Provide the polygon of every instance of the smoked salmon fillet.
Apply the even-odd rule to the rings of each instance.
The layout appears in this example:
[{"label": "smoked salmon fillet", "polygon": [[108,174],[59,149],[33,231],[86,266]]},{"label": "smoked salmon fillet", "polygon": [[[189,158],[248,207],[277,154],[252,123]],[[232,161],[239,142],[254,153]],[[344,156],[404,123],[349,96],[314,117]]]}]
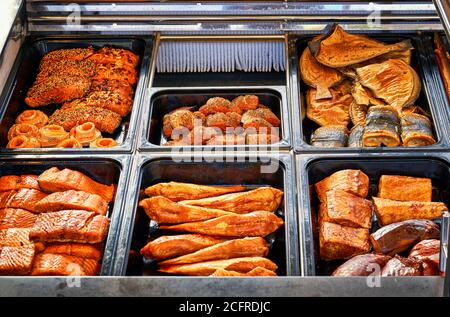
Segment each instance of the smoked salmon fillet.
[{"label": "smoked salmon fillet", "polygon": [[232,215],[233,213],[215,209],[193,206],[183,205],[161,196],[156,196],[150,198],[144,199],[139,202],[139,206],[143,208],[148,216],[153,220],[161,224],[174,224],[190,222],[201,221],[219,217],[219,216]]},{"label": "smoked salmon fillet", "polygon": [[22,188],[17,191],[12,191],[0,193],[0,208],[19,208],[27,210],[33,212],[37,213],[36,207],[36,203],[47,196],[47,194],[35,189]]},{"label": "smoked salmon fillet", "polygon": [[53,167],[41,174],[38,179],[41,189],[48,192],[54,192],[70,190],[78,190],[99,195],[108,202],[111,202],[114,196],[114,185],[110,185],[108,186],[97,182],[80,172],[68,169],[59,170],[57,167]]},{"label": "smoked salmon fillet", "polygon": [[139,60],[139,56],[126,49],[122,49],[109,47],[103,47],[94,54],[88,58],[94,61],[98,64],[102,64],[106,65],[111,64],[117,64],[124,67],[136,68],[138,64]]},{"label": "smoked salmon fillet", "polygon": [[268,253],[269,249],[267,243],[264,239],[265,238],[256,237],[252,238],[247,238],[231,240],[220,243],[200,250],[193,253],[189,254],[165,261],[160,263],[161,266],[170,265],[188,264],[216,260],[224,260],[234,258],[259,256],[264,258]]},{"label": "smoked salmon fillet", "polygon": [[92,259],[98,261],[102,258],[102,252],[103,248],[102,244],[91,244],[69,243],[49,243],[44,250],[45,253],[59,254],[73,256],[86,259]]},{"label": "smoked salmon fillet", "polygon": [[50,194],[46,197],[41,200],[35,205],[35,209],[40,212],[51,212],[63,210],[83,210],[96,212],[97,214],[104,215],[106,214],[108,207],[108,203],[100,196],[95,194],[91,194],[83,191],[69,190],[62,192],[57,192]]},{"label": "smoked salmon fillet", "polygon": [[24,246],[0,246],[0,275],[27,275],[31,270],[35,253],[35,249],[33,245],[28,245]]},{"label": "smoked salmon fillet", "polygon": [[210,186],[176,182],[169,182],[165,183],[161,183],[145,188],[145,194],[150,197],[155,196],[162,196],[174,201],[188,200],[205,198],[243,191],[246,188],[240,185],[230,186]]},{"label": "smoked salmon fillet", "polygon": [[273,212],[278,209],[281,203],[283,195],[283,191],[270,187],[261,187],[250,191],[238,193],[228,194],[220,196],[194,200],[186,200],[179,202],[186,205],[196,206],[219,209],[241,214],[248,213],[254,211],[264,211]]},{"label": "smoked salmon fillet", "polygon": [[167,266],[160,267],[159,271],[161,272],[180,275],[203,276],[211,275],[219,269],[222,269],[234,271],[242,273],[246,273],[258,267],[262,267],[271,271],[276,271],[277,265],[268,259],[260,257],[246,257],[242,258],[238,258],[226,260],[221,260],[190,264]]},{"label": "smoked salmon fillet", "polygon": [[0,192],[8,191],[13,190],[18,190],[22,188],[36,189],[38,190],[40,189],[38,181],[38,175],[19,175],[21,176],[13,175],[0,176]]},{"label": "smoked salmon fillet", "polygon": [[257,211],[247,214],[236,214],[223,216],[205,221],[199,222],[194,222],[175,225],[164,226],[160,226],[160,229],[164,229],[185,232],[190,232],[223,237],[264,237],[274,232],[284,224],[283,220],[272,213],[264,211]]},{"label": "smoked salmon fillet", "polygon": [[360,170],[349,170],[343,170],[336,172],[330,176],[315,184],[315,189],[317,193],[318,197],[321,202],[326,202],[326,194],[328,190],[335,189],[339,189],[345,191],[363,198],[367,197],[369,189],[369,177]]},{"label": "smoked salmon fillet", "polygon": [[91,276],[96,275],[99,269],[99,265],[97,261],[92,259],[86,259],[73,256],[59,254],[45,253],[45,252],[37,255],[35,259],[31,274],[31,275],[50,276]]},{"label": "smoked salmon fillet", "polygon": [[156,260],[164,260],[191,253],[222,242],[227,240],[199,234],[185,234],[183,235],[163,236],[149,242],[142,248],[140,252],[144,257]]},{"label": "smoked salmon fillet", "polygon": [[4,229],[15,228],[31,228],[34,224],[37,218],[37,215],[30,212],[26,210],[18,208],[6,208],[4,209],[0,209],[0,230]]},{"label": "smoked salmon fillet", "polygon": [[67,210],[58,212],[42,213],[40,214],[30,232],[30,239],[34,241],[59,242],[66,242],[89,243],[93,244],[101,242],[105,240],[108,231],[109,223],[109,219],[103,216],[92,212],[77,210]]}]

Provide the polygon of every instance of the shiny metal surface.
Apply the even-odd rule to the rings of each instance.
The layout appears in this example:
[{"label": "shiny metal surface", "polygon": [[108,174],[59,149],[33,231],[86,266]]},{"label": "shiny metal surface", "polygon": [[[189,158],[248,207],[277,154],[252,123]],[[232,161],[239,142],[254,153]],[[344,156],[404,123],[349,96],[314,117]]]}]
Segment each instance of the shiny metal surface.
[{"label": "shiny metal surface", "polygon": [[437,12],[438,13],[444,27],[447,36],[450,40],[450,4],[448,0],[433,0],[434,5]]}]

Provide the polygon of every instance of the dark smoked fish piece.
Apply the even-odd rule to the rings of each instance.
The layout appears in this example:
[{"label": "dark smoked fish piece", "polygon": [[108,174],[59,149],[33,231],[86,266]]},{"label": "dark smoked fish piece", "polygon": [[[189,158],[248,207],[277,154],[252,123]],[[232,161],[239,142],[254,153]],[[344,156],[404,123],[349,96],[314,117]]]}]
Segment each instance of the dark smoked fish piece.
[{"label": "dark smoked fish piece", "polygon": [[356,147],[360,148],[363,147],[363,142],[364,126],[362,125],[356,125],[351,129],[348,142],[348,147]]},{"label": "dark smoked fish piece", "polygon": [[434,140],[432,129],[432,125],[430,119],[425,116],[419,114],[412,113],[401,116],[401,136],[404,146],[412,147],[421,146],[428,146],[436,143],[435,138]]},{"label": "dark smoked fish piece", "polygon": [[392,147],[399,146],[401,143],[399,134],[400,132],[400,120],[395,109],[390,106],[374,106],[369,108],[366,120],[366,124],[363,137],[363,145],[369,147],[376,147],[385,146]]}]

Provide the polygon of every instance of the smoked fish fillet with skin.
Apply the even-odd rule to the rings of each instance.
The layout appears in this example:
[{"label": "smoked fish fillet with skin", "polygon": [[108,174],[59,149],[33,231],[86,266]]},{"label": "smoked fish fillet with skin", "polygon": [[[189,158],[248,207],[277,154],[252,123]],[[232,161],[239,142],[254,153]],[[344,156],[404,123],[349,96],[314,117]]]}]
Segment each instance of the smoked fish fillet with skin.
[{"label": "smoked fish fillet with skin", "polygon": [[265,277],[269,277],[276,276],[278,275],[274,272],[265,268],[261,267],[256,267],[256,268],[246,273],[239,273],[239,272],[222,269],[217,269],[214,273],[209,276],[211,277],[221,277],[244,276]]},{"label": "smoked fish fillet with skin", "polygon": [[32,245],[26,245],[24,246],[13,247],[11,246],[0,246],[0,275],[25,275],[29,274],[32,268],[35,251],[35,247]]},{"label": "smoked fish fillet with skin", "polygon": [[449,210],[444,203],[440,202],[401,201],[373,197],[374,204],[374,208],[379,224],[383,226],[406,220],[417,219],[425,219],[432,220],[440,217],[445,212]]},{"label": "smoked fish fillet with skin", "polygon": [[197,233],[222,237],[264,237],[274,232],[284,224],[283,220],[270,212],[262,211],[256,211],[246,214],[239,214],[223,216],[205,221],[201,222],[196,222],[167,226],[160,226],[160,229],[164,229],[176,231]]},{"label": "smoked fish fillet with skin", "polygon": [[37,218],[37,215],[26,210],[18,208],[5,208],[0,210],[0,230],[4,229],[15,228],[31,228],[34,224]]},{"label": "smoked fish fillet with skin", "polygon": [[18,190],[24,188],[35,189],[39,190],[40,189],[38,181],[37,182],[38,176],[36,175],[7,175],[0,177],[0,192],[8,191],[13,190]]},{"label": "smoked fish fillet with skin", "polygon": [[264,238],[258,237],[253,238],[247,238],[231,240],[220,243],[200,250],[196,252],[162,262],[161,261],[160,266],[171,265],[187,264],[217,260],[224,260],[234,258],[259,256],[263,257],[267,256],[269,249],[267,243]]},{"label": "smoked fish fillet with skin", "polygon": [[337,24],[330,33],[316,38],[308,43],[310,50],[319,63],[334,68],[343,67],[362,62],[387,53],[392,52],[410,50],[412,46],[410,41],[404,41],[393,44],[387,44],[371,39],[366,36],[347,33]]},{"label": "smoked fish fillet with skin", "polygon": [[230,193],[240,192],[245,190],[245,187],[240,185],[228,186],[210,186],[176,182],[170,182],[166,183],[161,183],[145,188],[145,194],[150,197],[155,196],[162,196],[167,198],[173,201],[177,201],[197,199],[212,197]]},{"label": "smoked fish fillet with skin", "polygon": [[232,212],[240,214],[248,213],[254,211],[262,211],[275,212],[279,207],[283,197],[283,191],[270,187],[262,187],[245,192],[222,195],[222,196],[213,197],[195,200],[186,200],[179,202],[186,205],[187,205],[204,207],[218,209]]},{"label": "smoked fish fillet with skin", "polygon": [[105,185],[97,182],[80,172],[65,168],[66,169],[60,170],[56,167],[53,167],[42,173],[38,178],[39,184],[42,190],[48,192],[54,192],[70,190],[78,190],[83,191],[103,197],[108,203],[112,201],[114,196],[114,185]]},{"label": "smoked fish fillet with skin", "polygon": [[97,214],[104,215],[106,214],[108,208],[108,204],[101,196],[94,194],[89,193],[82,191],[69,190],[62,192],[57,192],[50,194],[41,200],[36,204],[35,209],[40,212],[52,212],[62,210],[83,210],[96,212]]},{"label": "smoked fish fillet with skin", "polygon": [[109,223],[109,219],[103,216],[92,212],[77,210],[66,210],[64,211],[45,213],[40,214],[30,232],[30,239],[34,241],[59,242],[66,242],[89,243],[93,244],[103,242],[105,239],[108,231]]},{"label": "smoked fish fillet with skin", "polygon": [[339,189],[356,195],[363,198],[367,197],[369,189],[369,180],[368,176],[359,170],[352,170],[343,170],[336,172],[330,176],[315,184],[315,189],[319,199],[322,202],[326,202],[326,194],[328,190],[335,189]]},{"label": "smoked fish fillet with skin", "polygon": [[219,269],[235,271],[242,273],[246,273],[258,267],[262,267],[269,270],[274,271],[278,268],[277,265],[268,259],[260,257],[246,257],[242,258],[238,258],[226,260],[211,261],[199,263],[180,265],[176,265],[160,267],[159,271],[165,273],[181,275],[200,276],[207,276],[212,274]]},{"label": "smoked fish fillet with skin", "polygon": [[80,258],[88,259],[92,259],[98,261],[102,258],[103,248],[102,244],[92,244],[70,243],[51,243],[46,246],[44,250],[45,253],[60,254],[79,257]]},{"label": "smoked fish fillet with skin", "polygon": [[419,178],[406,176],[392,175],[382,175],[379,182],[379,192],[378,197],[380,198],[404,201],[416,201],[431,202],[432,198],[432,183],[430,178]]},{"label": "smoked fish fillet with skin", "polygon": [[144,257],[160,261],[185,255],[214,245],[226,241],[226,239],[216,238],[209,236],[197,234],[186,234],[182,235],[163,236],[149,242],[142,248],[140,252]]},{"label": "smoked fish fillet with skin", "polygon": [[99,267],[98,261],[91,259],[85,259],[73,256],[59,254],[45,253],[45,252],[37,255],[35,259],[31,274],[31,275],[48,276],[92,276],[97,274]]},{"label": "smoked fish fillet with skin", "polygon": [[0,208],[19,208],[27,210],[36,213],[40,212],[36,209],[36,205],[39,201],[47,196],[47,194],[35,189],[22,188],[17,191],[13,191],[0,193],[0,197],[4,194],[8,196],[8,199],[5,206],[4,203],[4,199],[0,198]]},{"label": "smoked fish fillet with skin", "polygon": [[147,215],[153,220],[161,224],[176,224],[189,222],[202,221],[226,215],[232,215],[233,213],[215,209],[194,206],[184,205],[170,200],[161,196],[156,196],[150,198],[144,199],[139,202],[139,206],[143,208]]}]

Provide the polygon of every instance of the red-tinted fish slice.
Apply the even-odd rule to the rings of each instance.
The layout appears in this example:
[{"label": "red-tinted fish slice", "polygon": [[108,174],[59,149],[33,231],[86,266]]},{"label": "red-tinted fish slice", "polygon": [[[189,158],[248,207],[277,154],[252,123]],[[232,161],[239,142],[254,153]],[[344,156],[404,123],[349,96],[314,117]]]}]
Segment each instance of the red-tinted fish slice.
[{"label": "red-tinted fish slice", "polygon": [[47,196],[47,194],[35,189],[22,188],[17,191],[9,200],[6,207],[13,208],[19,208],[27,210],[35,213],[40,212],[36,208],[36,204],[41,200]]},{"label": "red-tinted fish slice", "polygon": [[99,267],[97,260],[79,258],[78,257],[59,254],[45,253],[46,252],[36,255],[31,275],[48,276],[91,276],[97,274]]},{"label": "red-tinted fish slice", "polygon": [[35,249],[33,245],[28,245],[24,246],[20,246],[16,247],[12,246],[0,246],[0,275],[24,275],[28,274],[31,270],[35,253]]},{"label": "red-tinted fish slice", "polygon": [[31,228],[34,224],[37,218],[37,215],[30,212],[26,210],[18,208],[6,208],[4,209],[0,209],[0,230],[4,229],[15,228]]},{"label": "red-tinted fish slice", "polygon": [[81,258],[97,260],[97,261],[101,259],[102,257],[103,244],[92,244],[70,243],[52,243],[47,245],[44,251],[46,253],[60,254],[74,256]]},{"label": "red-tinted fish slice", "polygon": [[54,167],[41,174],[38,179],[40,187],[45,191],[50,192],[54,192],[70,190],[78,190],[99,195],[108,202],[111,202],[114,196],[114,185],[106,185],[98,183],[80,172],[68,169],[59,170],[58,168]]},{"label": "red-tinted fish slice", "polygon": [[106,214],[108,208],[108,204],[101,196],[94,194],[89,193],[82,191],[69,190],[62,192],[56,192],[51,194],[47,196],[36,204],[35,209],[41,212],[51,212],[63,210],[68,210],[72,209],[77,210],[84,210],[96,212],[97,214],[104,215]]},{"label": "red-tinted fish slice", "polygon": [[39,190],[40,188],[37,180],[39,176],[35,175],[8,175],[4,176],[0,176],[0,192],[8,191],[13,190],[17,190],[23,188],[35,189]]},{"label": "red-tinted fish slice", "polygon": [[30,233],[30,239],[33,241],[60,242],[92,243],[93,244],[102,242],[105,240],[109,226],[109,219],[103,216],[92,212],[77,210],[67,210],[58,212],[40,213]]}]

